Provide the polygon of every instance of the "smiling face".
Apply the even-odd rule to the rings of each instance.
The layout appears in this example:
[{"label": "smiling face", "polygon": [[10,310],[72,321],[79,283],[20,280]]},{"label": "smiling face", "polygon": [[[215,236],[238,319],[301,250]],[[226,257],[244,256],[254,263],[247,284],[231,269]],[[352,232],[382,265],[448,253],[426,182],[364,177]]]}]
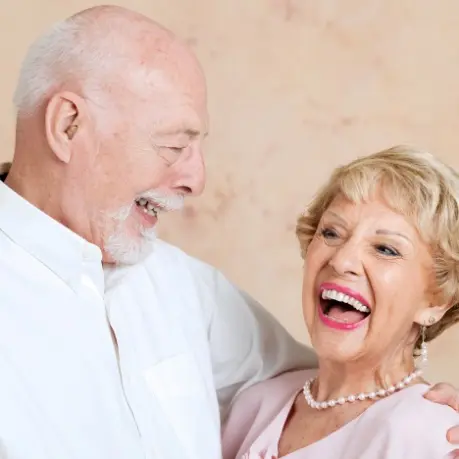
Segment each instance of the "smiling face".
[{"label": "smiling face", "polygon": [[386,205],[384,201],[376,197],[365,202],[354,203],[339,195],[331,203],[323,214],[316,232],[307,250],[305,258],[303,290],[303,310],[312,343],[320,358],[342,363],[356,361],[377,365],[385,358],[412,354],[418,329],[416,323],[422,323],[433,301],[430,291],[433,280],[433,261],[428,246],[421,238],[412,223]]},{"label": "smiling face", "polygon": [[[134,105],[126,109],[126,118],[123,122],[124,132],[119,131],[103,147],[107,153],[103,166],[110,183],[103,183],[102,193],[107,200],[104,204],[104,246],[106,254],[116,261],[135,262],[150,252],[154,238],[154,229],[161,211],[176,210],[182,207],[184,197],[201,194],[205,181],[205,172],[202,149],[203,140],[207,132],[207,117],[204,79],[197,76],[184,84],[178,78],[159,79],[156,83],[153,93],[135,100]],[[118,151],[118,160],[114,160],[113,155]]]},{"label": "smiling face", "polygon": [[205,174],[202,148],[208,127],[205,80],[198,63],[183,45],[170,43],[165,54],[160,54],[152,63],[152,68],[147,71],[140,71],[126,86],[114,85],[107,92],[108,98],[101,104],[95,104],[88,100],[75,99],[71,108],[76,114],[74,123],[80,126],[72,141],[73,149],[69,170],[79,189],[65,190],[69,195],[66,207],[72,210],[75,215],[86,215],[91,224],[89,240],[102,248],[105,262],[136,263],[151,252],[155,238],[155,229],[160,211],[181,209],[185,197],[200,194],[204,188]]}]

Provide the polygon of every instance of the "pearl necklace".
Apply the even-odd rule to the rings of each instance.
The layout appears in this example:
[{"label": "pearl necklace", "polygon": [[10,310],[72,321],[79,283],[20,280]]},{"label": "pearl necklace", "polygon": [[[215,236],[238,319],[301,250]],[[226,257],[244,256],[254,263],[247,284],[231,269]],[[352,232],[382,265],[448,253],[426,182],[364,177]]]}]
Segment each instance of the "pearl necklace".
[{"label": "pearl necklace", "polygon": [[312,378],[307,380],[303,388],[303,393],[307,403],[312,408],[320,410],[333,407],[340,405],[343,405],[348,402],[351,403],[368,399],[374,400],[378,398],[383,398],[405,388],[409,383],[421,375],[422,371],[423,370],[417,369],[404,378],[398,383],[386,389],[381,389],[367,393],[353,394],[346,397],[341,397],[337,399],[331,399],[327,401],[319,402],[315,400],[311,393],[311,386],[316,378]]}]

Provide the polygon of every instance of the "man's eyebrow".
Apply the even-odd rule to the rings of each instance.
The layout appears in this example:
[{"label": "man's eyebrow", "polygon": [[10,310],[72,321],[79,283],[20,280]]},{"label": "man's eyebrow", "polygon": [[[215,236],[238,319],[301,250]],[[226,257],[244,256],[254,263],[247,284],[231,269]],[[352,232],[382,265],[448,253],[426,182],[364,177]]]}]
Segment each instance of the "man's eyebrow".
[{"label": "man's eyebrow", "polygon": [[199,129],[189,128],[177,128],[169,129],[166,127],[162,129],[158,129],[157,134],[160,135],[171,136],[183,134],[188,136],[191,137],[198,137],[203,134],[203,137],[207,137],[208,133],[208,130],[203,133]]}]

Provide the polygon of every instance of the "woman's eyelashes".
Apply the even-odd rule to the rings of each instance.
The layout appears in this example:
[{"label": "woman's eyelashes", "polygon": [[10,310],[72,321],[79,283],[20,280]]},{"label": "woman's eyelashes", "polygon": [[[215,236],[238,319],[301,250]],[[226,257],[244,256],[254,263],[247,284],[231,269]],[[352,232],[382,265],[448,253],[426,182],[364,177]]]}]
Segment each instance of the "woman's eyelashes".
[{"label": "woman's eyelashes", "polygon": [[377,244],[374,245],[375,249],[378,253],[378,254],[389,257],[400,257],[401,255],[400,251],[399,251],[393,247],[387,244],[381,243]]},{"label": "woman's eyelashes", "polygon": [[[381,255],[388,258],[396,258],[402,256],[401,251],[392,245],[385,242],[372,242],[372,246],[378,255]],[[340,242],[343,238],[340,231],[333,227],[329,226],[325,226],[320,229],[319,234],[324,241],[329,244],[335,244]]]},{"label": "woman's eyelashes", "polygon": [[337,239],[339,236],[338,232],[335,229],[327,227],[323,227],[320,231],[320,235],[325,239]]}]

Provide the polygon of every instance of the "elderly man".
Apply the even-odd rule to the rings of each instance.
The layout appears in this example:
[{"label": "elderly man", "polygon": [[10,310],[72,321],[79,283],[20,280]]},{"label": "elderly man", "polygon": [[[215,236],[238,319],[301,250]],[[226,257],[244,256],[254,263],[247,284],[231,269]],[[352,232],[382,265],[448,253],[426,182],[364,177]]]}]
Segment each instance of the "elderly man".
[{"label": "elderly man", "polygon": [[[0,278],[2,293],[0,307],[0,439],[4,457],[18,459],[218,459],[220,455],[220,422],[236,392],[255,382],[296,367],[315,365],[313,354],[294,341],[272,317],[213,268],[156,239],[154,229],[162,212],[181,208],[184,197],[201,194],[205,178],[201,144],[207,132],[206,86],[200,65],[187,47],[168,30],[140,15],[117,7],[105,6],[86,10],[58,24],[31,46],[23,65],[15,96],[17,111],[17,137],[13,163],[4,183],[0,183]],[[438,401],[455,405],[458,396],[450,386],[436,391]]]}]

